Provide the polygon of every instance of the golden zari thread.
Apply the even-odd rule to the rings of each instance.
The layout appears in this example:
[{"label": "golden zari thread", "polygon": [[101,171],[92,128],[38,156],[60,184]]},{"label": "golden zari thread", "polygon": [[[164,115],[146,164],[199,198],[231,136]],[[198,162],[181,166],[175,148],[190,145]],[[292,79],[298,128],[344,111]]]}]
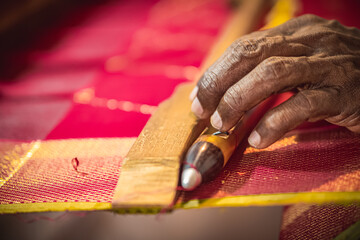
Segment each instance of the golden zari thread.
[{"label": "golden zari thread", "polygon": [[[4,185],[7,181],[13,177],[16,173],[33,155],[40,147],[41,143],[41,141],[39,140],[34,142],[28,143],[24,143],[17,145],[16,145],[10,150],[3,153],[0,152],[1,158],[5,161],[1,161],[0,187]],[[30,148],[30,149],[24,152],[24,147],[25,149]]]},{"label": "golden zari thread", "polygon": [[86,104],[90,105],[94,107],[100,107],[107,108],[110,110],[120,110],[128,112],[135,112],[145,114],[153,114],[157,108],[156,106],[149,105],[145,104],[141,104],[128,101],[123,101],[114,99],[100,98],[95,96],[95,90],[92,88],[86,88],[75,93],[73,99],[75,103],[82,104]]}]

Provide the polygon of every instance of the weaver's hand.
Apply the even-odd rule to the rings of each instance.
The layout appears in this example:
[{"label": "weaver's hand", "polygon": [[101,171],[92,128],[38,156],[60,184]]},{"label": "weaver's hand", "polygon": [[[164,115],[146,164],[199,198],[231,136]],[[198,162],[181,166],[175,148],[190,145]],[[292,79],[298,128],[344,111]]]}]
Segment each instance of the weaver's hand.
[{"label": "weaver's hand", "polygon": [[193,101],[191,110],[200,118],[211,118],[211,122],[214,127],[222,131],[227,131],[237,123],[246,112],[271,95],[290,90],[297,90],[296,94],[287,101],[266,113],[249,137],[249,143],[253,146],[259,148],[267,147],[281,137],[287,132],[305,121],[315,121],[324,119],[331,123],[346,127],[352,131],[360,133],[360,31],[355,28],[344,27],[338,22],[333,20],[329,21],[313,15],[305,15],[288,21],[284,24],[272,29],[252,33],[237,40],[226,51],[203,75],[190,97]]}]

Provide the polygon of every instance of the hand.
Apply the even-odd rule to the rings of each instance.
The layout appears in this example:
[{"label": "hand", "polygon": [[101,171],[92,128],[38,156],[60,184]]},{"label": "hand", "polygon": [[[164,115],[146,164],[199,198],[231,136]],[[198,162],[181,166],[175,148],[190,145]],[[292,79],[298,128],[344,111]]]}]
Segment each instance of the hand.
[{"label": "hand", "polygon": [[360,133],[360,30],[346,27],[333,20],[329,21],[313,15],[305,15],[289,21],[275,28],[256,32],[242,37],[234,42],[227,50],[204,74],[193,91],[190,97],[193,101],[191,110],[200,118],[211,118],[212,125],[221,131],[227,131],[237,123],[245,113],[265,99],[274,94],[296,89],[297,93],[285,102],[266,113],[252,132],[248,140],[251,145],[258,148],[265,148],[280,138],[287,132],[305,121],[315,121],[323,119],[331,123],[346,127],[353,132]]}]

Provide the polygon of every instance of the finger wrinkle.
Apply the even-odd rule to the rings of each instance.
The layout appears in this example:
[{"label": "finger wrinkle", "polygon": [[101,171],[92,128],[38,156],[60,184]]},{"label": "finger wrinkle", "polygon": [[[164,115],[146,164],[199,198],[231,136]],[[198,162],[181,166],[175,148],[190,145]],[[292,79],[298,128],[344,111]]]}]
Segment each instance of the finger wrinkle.
[{"label": "finger wrinkle", "polygon": [[259,79],[255,79],[257,83],[264,84],[272,86],[273,84],[277,84],[280,80],[286,80],[285,76],[288,76],[294,73],[289,71],[288,70],[287,66],[292,64],[288,64],[284,62],[283,58],[277,57],[271,57],[266,59],[254,70],[254,75]]},{"label": "finger wrinkle", "polygon": [[240,90],[239,86],[234,85],[234,86],[229,89],[225,94],[223,98],[223,103],[232,111],[237,112],[244,111],[243,107],[242,109],[243,100],[242,96],[243,92]]},{"label": "finger wrinkle", "polygon": [[226,58],[218,64],[216,66],[216,71],[220,73],[221,71],[221,73],[225,73],[230,69],[231,69],[233,65],[236,61],[232,60],[234,58],[232,57],[228,57]]},{"label": "finger wrinkle", "polygon": [[288,77],[289,75],[298,73],[299,72],[289,71],[289,68],[293,68],[295,64],[293,58],[273,57],[269,57],[271,58],[266,59],[263,64],[264,64],[263,68],[267,77],[265,78],[278,79],[282,79]]},{"label": "finger wrinkle", "polygon": [[207,71],[204,75],[200,82],[199,83],[199,89],[201,90],[203,89],[210,92],[216,92],[216,89],[218,89],[218,75],[212,71]]},{"label": "finger wrinkle", "polygon": [[[314,115],[315,111],[314,104],[313,104],[311,99],[308,94],[305,93],[305,91],[299,91],[301,92],[297,93],[295,97],[298,103],[297,104],[298,106],[302,106],[302,108],[307,110],[308,114],[306,115],[310,116]],[[309,118],[305,119],[308,120],[308,119]]]},{"label": "finger wrinkle", "polygon": [[360,114],[358,111],[351,114],[342,113],[334,117],[328,118],[326,120],[334,124],[341,126],[350,127],[354,127],[358,125],[360,125]]},{"label": "finger wrinkle", "polygon": [[351,114],[347,119],[347,121],[346,126],[351,127],[359,126],[360,124],[360,116],[359,112],[358,112]]}]

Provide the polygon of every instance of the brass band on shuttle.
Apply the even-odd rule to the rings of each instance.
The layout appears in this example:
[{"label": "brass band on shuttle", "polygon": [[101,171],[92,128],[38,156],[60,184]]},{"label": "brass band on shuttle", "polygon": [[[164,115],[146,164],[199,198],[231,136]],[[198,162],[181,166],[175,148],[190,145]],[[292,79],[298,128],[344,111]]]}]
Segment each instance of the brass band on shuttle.
[{"label": "brass band on shuttle", "polygon": [[195,141],[198,142],[208,142],[213,144],[218,147],[221,151],[224,157],[224,162],[223,166],[225,166],[225,165],[231,156],[234,151],[236,147],[236,142],[234,138],[229,136],[230,137],[225,138],[220,136],[208,134],[204,134],[206,135],[202,135]]}]

